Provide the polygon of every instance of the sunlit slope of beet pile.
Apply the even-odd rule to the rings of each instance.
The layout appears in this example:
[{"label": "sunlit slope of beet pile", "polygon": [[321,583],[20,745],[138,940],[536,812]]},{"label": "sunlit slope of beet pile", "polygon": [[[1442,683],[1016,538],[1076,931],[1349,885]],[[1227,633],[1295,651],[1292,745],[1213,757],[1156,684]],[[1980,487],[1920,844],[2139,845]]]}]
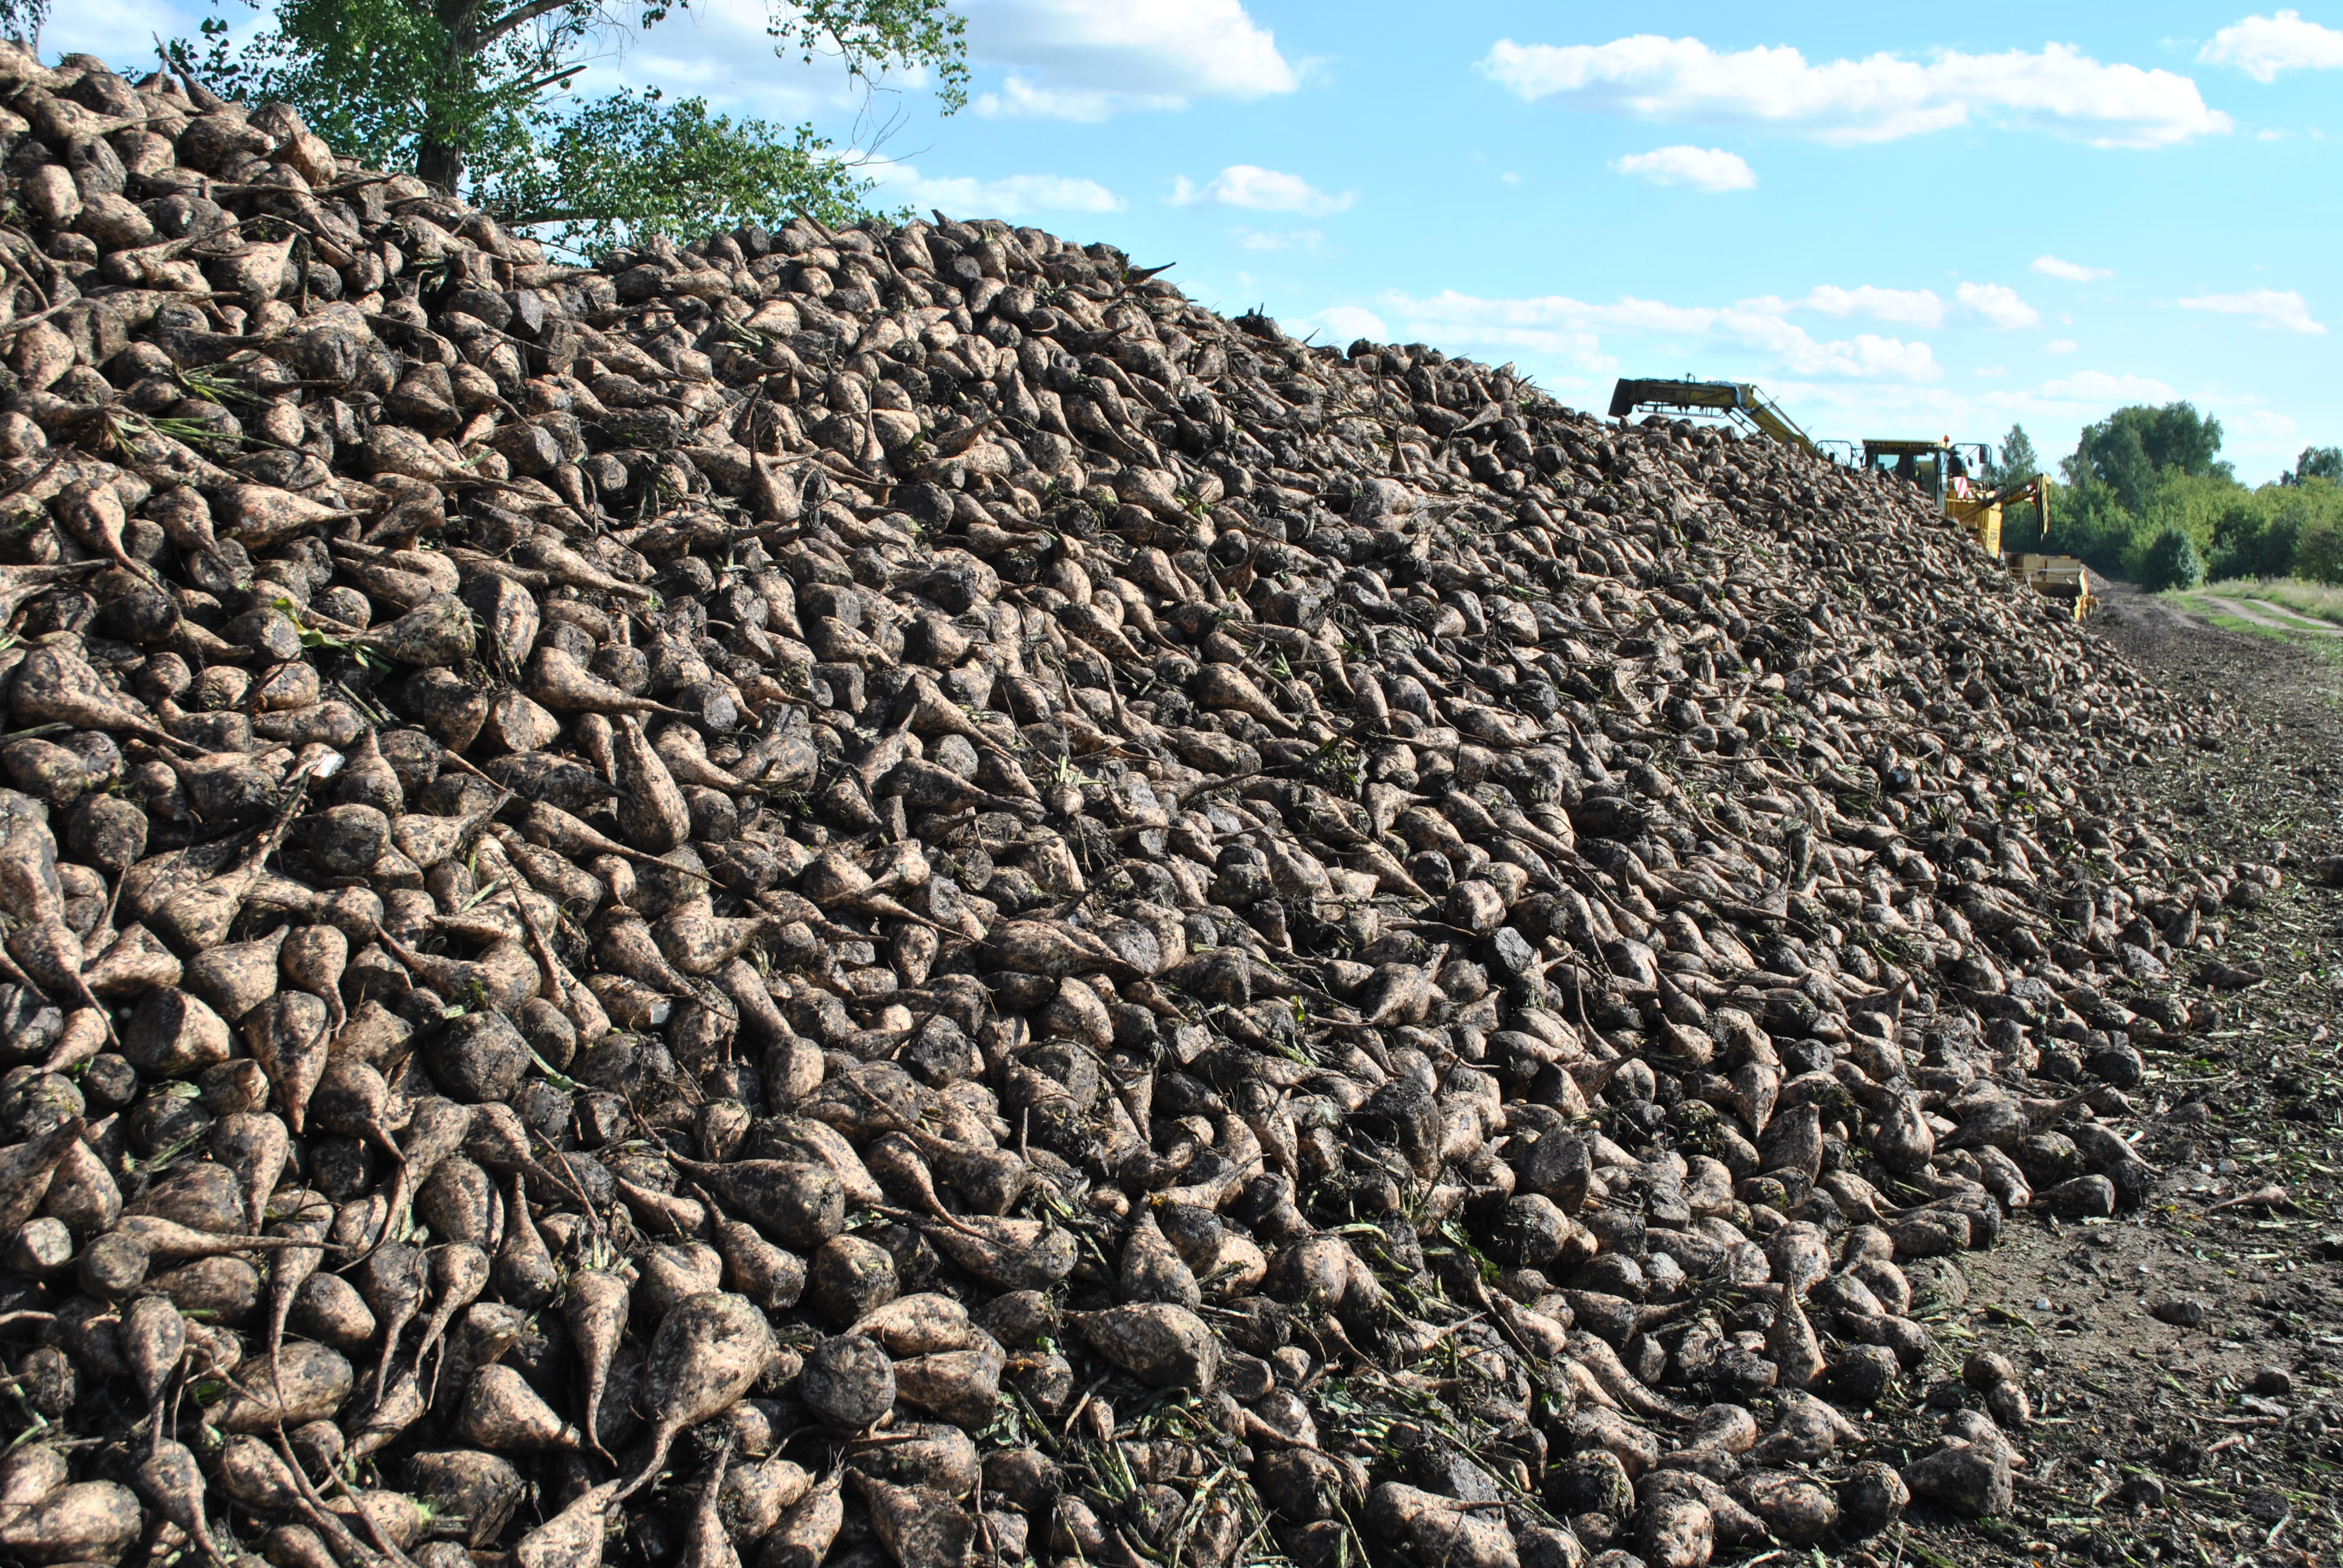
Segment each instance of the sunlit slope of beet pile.
[{"label": "sunlit slope of beet pile", "polygon": [[2196,864],[2124,809],[2117,766],[2220,731],[2167,701],[1896,484],[1686,425],[1604,426],[1498,370],[1413,347],[1306,347],[1259,316],[1222,320],[1113,250],[988,222],[744,231],[566,267],[465,206],[337,158],[290,113],[5,50],[5,668],[0,1324],[16,1444],[0,1462],[0,1553],[34,1564],[247,1552],[295,1565],[1040,1562],[1564,1564],[1614,1547],[1670,1566],[1879,1532],[1910,1498],[1969,1513],[2006,1508],[2028,1401],[2014,1368],[1976,1357],[1940,1448],[1898,1470],[1865,1454],[1867,1406],[1955,1375],[1919,1321],[1942,1256],[1988,1245],[2019,1211],[2110,1215],[2153,1182],[2123,1131],[2146,1048],[2190,1021],[2157,980],[2271,875]]}]

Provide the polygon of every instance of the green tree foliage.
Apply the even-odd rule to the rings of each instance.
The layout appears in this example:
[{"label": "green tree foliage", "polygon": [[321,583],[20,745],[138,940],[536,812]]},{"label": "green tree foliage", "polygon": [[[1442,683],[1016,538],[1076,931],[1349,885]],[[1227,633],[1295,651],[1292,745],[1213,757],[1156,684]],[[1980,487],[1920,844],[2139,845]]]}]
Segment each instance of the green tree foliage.
[{"label": "green tree foliage", "polygon": [[1994,467],[1991,477],[2000,485],[2020,483],[2043,472],[2035,447],[2021,425],[2014,424],[2001,444],[1997,463]]},{"label": "green tree foliage", "polygon": [[2057,490],[2048,546],[2058,552],[2078,555],[2100,569],[2131,576],[2147,544],[2167,528],[2178,528],[2197,542],[2200,552],[2209,550],[2220,518],[2240,498],[2253,495],[2227,475],[2189,476],[2176,469],[2150,475],[2137,508],[2127,507],[2111,486],[2087,482]]},{"label": "green tree foliage", "polygon": [[50,0],[0,0],[0,34],[27,48],[37,51],[40,35],[50,12]]},{"label": "green tree foliage", "polygon": [[2343,528],[2343,487],[2327,478],[2314,477],[2306,482],[2282,482],[2248,492],[2239,488],[2215,522],[2207,564],[2216,577],[2280,577],[2293,573],[2329,580],[2306,562],[2318,553],[2311,541]]},{"label": "green tree foliage", "polygon": [[2218,419],[2202,415],[2186,401],[2157,407],[2127,407],[2084,430],[2076,453],[2065,465],[2069,484],[2094,482],[2109,487],[2125,508],[2135,513],[2145,511],[2158,474],[2170,469],[2191,477],[2229,471],[2216,460],[2224,437]]},{"label": "green tree foliage", "polygon": [[703,99],[687,98],[669,106],[655,89],[591,101],[545,126],[531,158],[508,165],[477,182],[473,197],[513,227],[557,226],[568,248],[596,255],[636,236],[689,228],[700,233],[753,221],[778,229],[792,213],[803,212],[832,226],[854,222],[868,186],[829,155],[830,144],[801,125],[789,136],[757,119],[737,123],[709,113]]},{"label": "green tree foliage", "polygon": [[2343,482],[2343,447],[2313,447],[2304,448],[2294,471],[2282,476],[2279,482],[2284,485],[2293,485],[2314,479]]},{"label": "green tree foliage", "polygon": [[[2014,424],[2001,443],[1997,461],[1989,465],[1986,477],[1996,487],[2007,487],[2035,477],[2042,472],[2038,454],[2021,425]],[[2044,540],[2041,520],[2035,506],[2029,502],[2011,505],[2006,508],[2003,531],[2004,548],[2015,550],[2039,549]]]},{"label": "green tree foliage", "polygon": [[2179,528],[2204,548],[2209,545],[2219,511],[2239,489],[2227,465],[2217,461],[2223,433],[2217,420],[2201,416],[2187,402],[2162,407],[2129,406],[2085,428],[2074,453],[2061,460],[2062,487],[2048,545],[2106,570],[2136,573],[2147,546],[2167,528]]},{"label": "green tree foliage", "polygon": [[2343,508],[2338,508],[2305,528],[2298,538],[2294,574],[2328,584],[2343,584]]},{"label": "green tree foliage", "polygon": [[[701,98],[668,102],[655,92],[579,101],[568,89],[588,65],[689,5],[689,0],[279,0],[269,23],[248,45],[235,47],[224,18],[206,18],[201,44],[179,39],[163,46],[166,62],[227,95],[289,102],[337,150],[468,195],[509,225],[548,226],[554,242],[586,251],[642,236],[781,219],[800,210],[827,219],[856,213],[870,186],[812,130],[712,115]],[[768,30],[778,54],[829,58],[867,87],[900,68],[930,67],[947,114],[965,103],[963,22],[940,0],[769,0]]]},{"label": "green tree foliage", "polygon": [[[2163,407],[2122,408],[2084,431],[2077,451],[2060,463],[2067,483],[2058,490],[2048,548],[2079,556],[2097,568],[2169,587],[2175,571],[2187,565],[2174,540],[2186,537],[2197,570],[2217,578],[2298,575],[2320,580],[2343,580],[2343,483],[2327,475],[2333,448],[2308,447],[2293,472],[2276,483],[2251,489],[2237,482],[2231,466],[2218,460],[2221,427],[2184,403]],[[2041,548],[2026,527],[2005,523],[2007,548]],[[2332,465],[2343,475],[2343,454]]]},{"label": "green tree foliage", "polygon": [[2185,528],[2170,523],[2155,533],[2138,554],[2133,571],[2134,580],[2150,591],[2198,588],[2205,579],[2205,565],[2197,545]]},{"label": "green tree foliage", "polygon": [[2316,477],[2298,483],[2266,486],[2253,492],[2217,529],[2208,567],[2217,577],[2276,577],[2293,575],[2328,583],[2343,582],[2343,483]]}]

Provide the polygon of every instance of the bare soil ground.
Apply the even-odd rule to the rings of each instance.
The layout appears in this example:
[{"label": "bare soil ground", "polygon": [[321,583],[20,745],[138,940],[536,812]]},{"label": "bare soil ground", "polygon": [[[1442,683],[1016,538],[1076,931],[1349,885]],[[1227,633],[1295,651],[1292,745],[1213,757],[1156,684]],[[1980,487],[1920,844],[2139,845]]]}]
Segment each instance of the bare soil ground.
[{"label": "bare soil ground", "polygon": [[1973,1523],[1913,1515],[1899,1541],[1874,1543],[1874,1558],[1938,1565],[2043,1561],[2277,1564],[2343,1563],[2343,897],[2304,874],[2313,857],[2343,851],[2343,668],[2309,648],[2216,628],[2118,583],[2107,595],[2099,629],[2174,689],[2213,695],[2253,719],[2251,737],[2215,752],[2177,753],[2136,771],[2136,789],[2170,819],[2169,837],[2223,859],[2277,860],[2288,882],[2263,908],[2231,922],[2228,950],[2264,960],[2268,979],[2243,991],[2208,992],[2219,1020],[2179,1052],[2151,1053],[2149,1081],[2134,1095],[2148,1129],[2137,1145],[2165,1177],[2147,1210],[2117,1221],[2073,1226],[2021,1217],[1994,1251],[1968,1255],[1941,1279],[1932,1387],[1913,1409],[1882,1415],[1876,1457],[1918,1453],[1958,1397],[1959,1363],[1974,1349],[1996,1349],[2027,1370],[2037,1421],[2027,1430],[2016,1506],[2008,1516]]}]

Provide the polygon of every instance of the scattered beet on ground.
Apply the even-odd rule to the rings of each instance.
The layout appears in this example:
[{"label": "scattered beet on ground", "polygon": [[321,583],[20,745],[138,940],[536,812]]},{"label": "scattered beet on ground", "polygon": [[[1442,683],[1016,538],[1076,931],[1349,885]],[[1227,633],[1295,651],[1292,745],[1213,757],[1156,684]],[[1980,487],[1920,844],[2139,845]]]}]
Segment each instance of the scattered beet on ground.
[{"label": "scattered beet on ground", "polygon": [[[6,49],[0,592],[11,611],[1,799],[0,1319],[17,1443],[0,1462],[0,1552],[36,1563],[254,1554],[276,1565],[1196,1563],[1674,1568],[1810,1548],[1855,1559],[2028,1540],[2075,1397],[2019,1348],[1980,1343],[1969,1283],[2050,1236],[2135,1234],[2216,1135],[2172,1089],[2272,977],[2257,934],[2331,867],[2308,844],[2207,849],[2141,798],[2157,779],[2259,741],[2238,703],[2164,690],[1890,480],[1681,424],[1605,425],[1495,369],[1413,346],[1307,347],[1259,316],[1222,320],[1115,250],[990,222],[746,230],[569,266],[417,182],[339,160],[289,112]],[[2223,1306],[2178,1288],[2143,1307],[2172,1332],[2203,1332]],[[2232,1182],[2231,1214],[2293,1202]]]}]

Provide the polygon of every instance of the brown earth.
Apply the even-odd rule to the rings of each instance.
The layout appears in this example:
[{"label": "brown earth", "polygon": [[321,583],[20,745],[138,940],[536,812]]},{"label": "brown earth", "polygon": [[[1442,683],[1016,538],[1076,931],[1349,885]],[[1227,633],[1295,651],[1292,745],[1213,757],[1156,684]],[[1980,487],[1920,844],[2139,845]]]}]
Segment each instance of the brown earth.
[{"label": "brown earth", "polygon": [[2036,1412],[2012,1513],[1976,1523],[1912,1515],[1899,1555],[1930,1564],[2031,1561],[2333,1563],[2343,1556],[2343,896],[2305,875],[2313,858],[2343,849],[2343,675],[2316,650],[2216,628],[2123,585],[2112,585],[2099,627],[2132,658],[2177,693],[2229,703],[2253,721],[2249,738],[2139,769],[2139,792],[2161,803],[2172,841],[2220,859],[2276,860],[2288,880],[2262,909],[2232,920],[2229,943],[2262,956],[2268,979],[2240,992],[2187,989],[2215,1002],[2219,1021],[2178,1052],[2149,1053],[2150,1073],[2137,1098],[2155,1119],[2138,1146],[2166,1174],[2157,1198],[2135,1217],[2077,1226],[2022,1218],[1996,1250],[1962,1258],[1932,1320],[1940,1352],[1921,1402],[1882,1421],[1874,1453],[1896,1462],[1921,1451],[1959,1394],[1960,1362],[1975,1349],[1996,1350],[2026,1370]]}]

